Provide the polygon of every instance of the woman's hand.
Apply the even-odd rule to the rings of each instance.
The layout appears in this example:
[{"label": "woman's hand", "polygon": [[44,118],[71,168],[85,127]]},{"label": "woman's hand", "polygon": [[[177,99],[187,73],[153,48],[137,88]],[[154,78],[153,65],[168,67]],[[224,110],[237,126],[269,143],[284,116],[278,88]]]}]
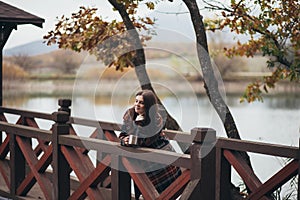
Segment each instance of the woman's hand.
[{"label": "woman's hand", "polygon": [[128,146],[129,138],[129,136],[126,136],[122,138],[121,141],[121,145],[124,146]]}]

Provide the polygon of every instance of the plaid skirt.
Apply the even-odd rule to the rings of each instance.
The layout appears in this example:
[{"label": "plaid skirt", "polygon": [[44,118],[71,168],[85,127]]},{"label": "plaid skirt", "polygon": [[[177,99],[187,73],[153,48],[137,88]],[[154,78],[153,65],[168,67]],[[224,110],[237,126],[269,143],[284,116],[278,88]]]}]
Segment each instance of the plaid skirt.
[{"label": "plaid skirt", "polygon": [[[170,184],[174,182],[174,180],[181,175],[181,171],[179,167],[174,166],[170,165],[165,165],[152,162],[140,161],[141,163],[138,164],[142,165],[146,172],[146,173],[150,180],[153,184],[158,192],[158,193],[162,193]],[[151,148],[160,149],[170,151],[174,151],[173,147],[172,146],[169,142],[169,141],[163,138],[161,138],[149,146]],[[135,187],[136,199],[140,196],[140,192],[136,186]]]},{"label": "plaid skirt", "polygon": [[181,171],[179,167],[168,165],[170,166],[165,167],[165,168],[146,173],[149,178],[155,187],[158,192],[161,193],[179,176],[181,175]]}]

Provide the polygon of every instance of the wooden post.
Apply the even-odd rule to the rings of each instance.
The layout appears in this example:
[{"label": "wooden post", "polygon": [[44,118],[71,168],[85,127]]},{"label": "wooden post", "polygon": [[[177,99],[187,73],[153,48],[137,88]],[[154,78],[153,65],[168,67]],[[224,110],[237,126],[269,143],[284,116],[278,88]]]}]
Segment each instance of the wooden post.
[{"label": "wooden post", "polygon": [[1,63],[0,64],[0,88],[1,86],[0,95],[0,106],[3,106],[3,50],[1,47],[0,59]]},{"label": "wooden post", "polygon": [[230,193],[231,187],[231,165],[223,155],[223,149],[217,147],[216,152],[216,196],[216,200],[226,200],[231,199]]},{"label": "wooden post", "polygon": [[15,197],[16,195],[17,189],[23,180],[24,180],[26,172],[26,165],[25,158],[16,140],[16,135],[11,133],[9,133],[10,137],[10,142],[9,146],[10,150],[10,191],[11,197]]},{"label": "wooden post", "polygon": [[300,139],[299,137],[299,142],[298,157],[298,195],[297,196],[298,200],[300,200]]},{"label": "wooden post", "polygon": [[53,192],[52,199],[55,200],[63,200],[67,199],[70,195],[70,167],[62,152],[61,151],[61,146],[59,143],[59,136],[69,134],[69,126],[67,123],[69,120],[69,114],[63,111],[53,112],[53,119],[55,123],[52,127],[52,131],[53,159],[52,163],[53,173]]},{"label": "wooden post", "polygon": [[71,100],[69,99],[59,99],[58,101],[58,105],[61,107],[57,110],[60,111],[64,111],[68,113],[70,116],[71,112],[71,109],[69,108],[71,105]]},{"label": "wooden post", "polygon": [[3,23],[5,24],[1,24],[0,29],[0,47],[1,51],[0,58],[0,88],[1,86],[0,95],[0,106],[3,106],[3,49],[13,29],[16,29],[16,25],[13,23]]},{"label": "wooden post", "polygon": [[131,199],[131,180],[129,175],[126,171],[125,173],[125,168],[122,163],[120,157],[115,155],[110,155],[112,156],[111,175],[111,180],[112,196],[112,200],[124,200]]},{"label": "wooden post", "polygon": [[[3,48],[1,48],[0,57],[0,63],[1,61],[0,66],[0,105],[2,108],[3,104]],[[2,144],[3,136],[3,134],[1,130],[0,132],[0,145]]]},{"label": "wooden post", "polygon": [[216,197],[215,191],[216,187],[216,151],[215,146],[216,138],[216,134],[215,130],[208,128],[195,128],[191,130],[191,134],[195,136],[193,142],[194,142],[191,147],[191,160],[192,164],[191,169],[191,180],[183,194],[184,199],[196,199],[194,200],[203,199],[215,199]]}]

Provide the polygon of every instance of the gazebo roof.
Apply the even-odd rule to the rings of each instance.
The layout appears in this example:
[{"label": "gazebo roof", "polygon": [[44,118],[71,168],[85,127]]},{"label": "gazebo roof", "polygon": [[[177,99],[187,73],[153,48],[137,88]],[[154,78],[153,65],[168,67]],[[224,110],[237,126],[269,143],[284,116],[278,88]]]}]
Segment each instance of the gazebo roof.
[{"label": "gazebo roof", "polygon": [[0,1],[0,24],[5,23],[10,23],[18,25],[23,24],[32,24],[42,28],[42,24],[46,21],[44,19],[36,16],[25,11]]}]

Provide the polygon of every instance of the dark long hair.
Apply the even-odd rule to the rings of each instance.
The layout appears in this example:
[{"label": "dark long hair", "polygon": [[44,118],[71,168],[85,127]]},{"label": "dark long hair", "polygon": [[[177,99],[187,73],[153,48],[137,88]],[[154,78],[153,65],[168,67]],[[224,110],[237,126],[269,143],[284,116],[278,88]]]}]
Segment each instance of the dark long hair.
[{"label": "dark long hair", "polygon": [[141,96],[143,97],[145,112],[145,120],[146,124],[149,124],[151,121],[152,120],[156,119],[158,112],[157,99],[153,92],[150,90],[143,90],[136,93],[136,96]]}]

